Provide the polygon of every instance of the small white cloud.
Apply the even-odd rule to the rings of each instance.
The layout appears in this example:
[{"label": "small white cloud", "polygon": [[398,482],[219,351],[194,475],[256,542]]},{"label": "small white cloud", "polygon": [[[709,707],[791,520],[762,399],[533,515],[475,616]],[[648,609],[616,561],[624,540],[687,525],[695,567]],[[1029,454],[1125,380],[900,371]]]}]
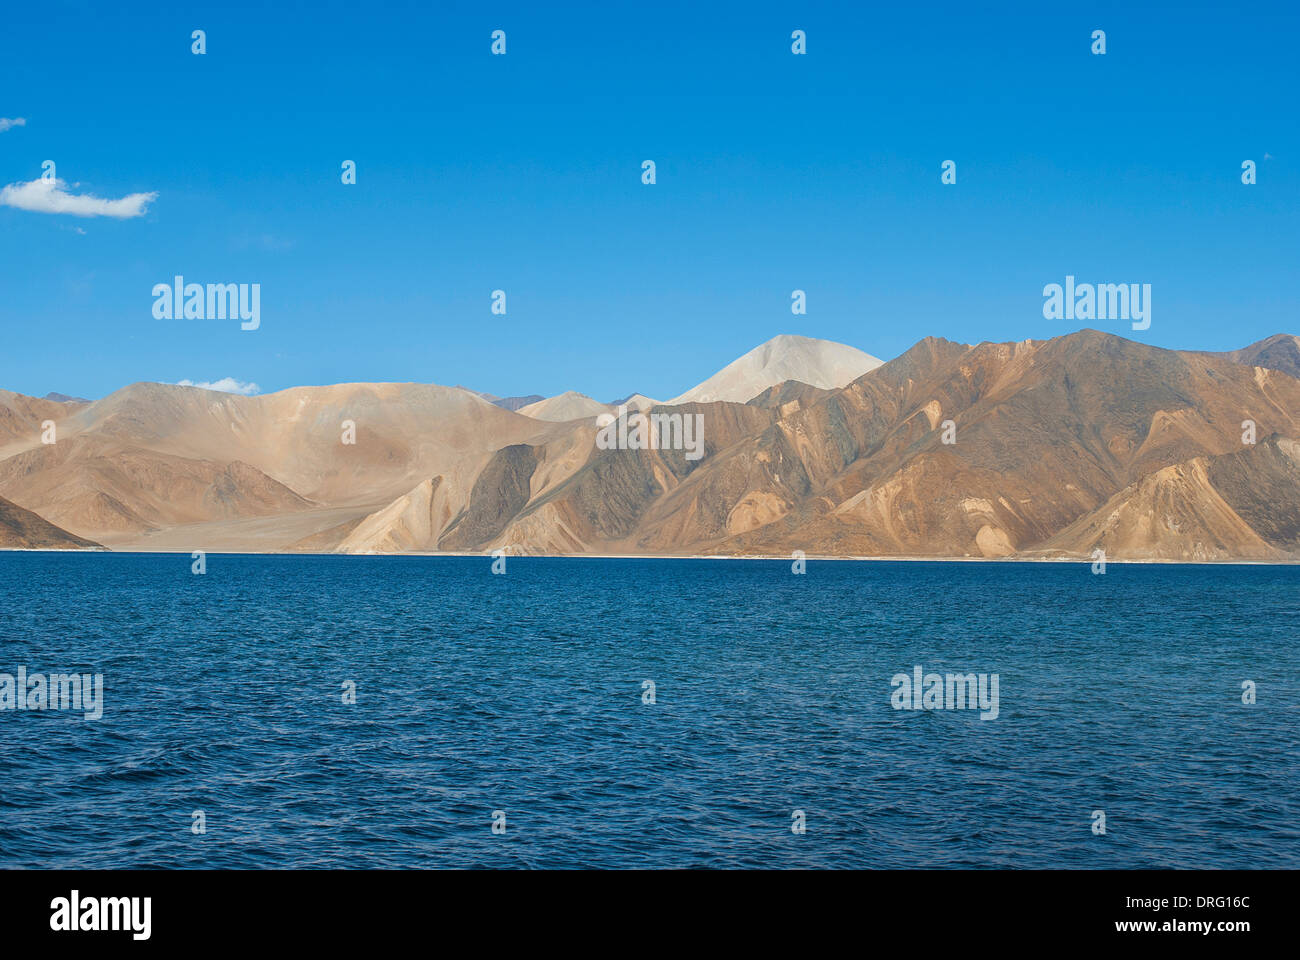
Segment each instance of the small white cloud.
[{"label": "small white cloud", "polygon": [[17,118],[8,118],[0,117],[0,132],[4,132],[13,127],[20,127],[26,125],[26,119],[21,117]]},{"label": "small white cloud", "polygon": [[143,216],[149,203],[159,196],[156,192],[131,194],[116,200],[103,199],[88,194],[78,195],[67,193],[67,183],[61,179],[47,180],[39,178],[31,182],[11,184],[0,190],[0,204],[34,212],[62,214],[84,217],[105,216],[123,219]]},{"label": "small white cloud", "polygon": [[186,379],[177,382],[177,385],[192,387],[219,392],[250,396],[260,393],[260,388],[256,383],[248,382],[242,382],[230,377],[226,377],[212,382],[202,381],[198,382]]}]

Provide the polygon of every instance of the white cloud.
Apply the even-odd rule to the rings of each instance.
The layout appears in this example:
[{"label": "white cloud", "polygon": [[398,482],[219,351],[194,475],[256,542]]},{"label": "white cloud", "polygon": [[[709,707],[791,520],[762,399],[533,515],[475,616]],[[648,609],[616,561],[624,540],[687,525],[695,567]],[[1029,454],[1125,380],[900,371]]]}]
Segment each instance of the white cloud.
[{"label": "white cloud", "polygon": [[110,200],[99,198],[88,194],[78,195],[67,193],[67,183],[60,179],[48,180],[40,178],[31,182],[11,184],[0,190],[0,204],[34,212],[64,214],[84,217],[105,216],[123,219],[142,216],[146,211],[147,205],[159,196],[156,192],[131,194],[120,199]]},{"label": "white cloud", "polygon": [[230,377],[226,377],[212,382],[202,381],[198,382],[186,379],[177,382],[177,385],[185,386],[220,392],[249,396],[260,393],[260,388],[256,383],[248,382],[242,382]]},{"label": "white cloud", "polygon": [[17,118],[8,118],[0,117],[0,132],[4,132],[13,127],[20,127],[26,125],[26,119],[21,117]]}]

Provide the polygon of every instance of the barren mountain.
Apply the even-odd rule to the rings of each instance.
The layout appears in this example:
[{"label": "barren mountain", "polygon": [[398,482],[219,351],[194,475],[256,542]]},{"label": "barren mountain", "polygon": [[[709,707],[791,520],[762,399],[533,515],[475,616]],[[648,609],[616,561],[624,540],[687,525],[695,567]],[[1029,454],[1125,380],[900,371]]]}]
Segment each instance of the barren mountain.
[{"label": "barren mountain", "polygon": [[[83,537],[137,549],[199,548],[335,551],[349,553],[434,552],[728,554],[1084,558],[1100,548],[1112,559],[1300,560],[1300,380],[1284,371],[1288,340],[1277,337],[1229,354],[1169,351],[1087,330],[1050,340],[967,345],[927,337],[901,356],[836,384],[852,366],[836,344],[777,337],[697,388],[745,398],[645,406],[662,444],[598,447],[595,414],[611,408],[575,394],[550,399],[557,423],[509,412],[463,389],[411,384],[346,384],[247,397],[139,383],[86,407],[0,394],[10,441],[0,465],[0,494]],[[699,422],[703,455],[689,459],[683,431]],[[40,425],[62,408],[56,444],[40,443]]]},{"label": "barren mountain", "polygon": [[569,391],[519,408],[518,413],[540,420],[559,422],[595,417],[610,410],[606,405],[587,396],[573,391]]},{"label": "barren mountain", "polygon": [[[470,499],[471,511],[481,497],[496,522],[460,531],[456,549],[507,547],[523,552],[780,553],[1001,557],[1022,554],[1085,555],[1103,540],[1115,558],[1278,558],[1295,548],[1284,533],[1238,511],[1208,478],[1223,457],[1242,452],[1243,420],[1253,420],[1261,436],[1300,437],[1300,380],[1220,356],[1162,350],[1090,330],[1052,340],[970,346],[931,338],[840,390],[824,391],[802,384],[777,384],[748,406],[715,402],[671,408],[673,413],[704,415],[706,454],[694,463],[675,450],[596,450],[568,480],[520,504],[519,480],[500,470],[508,494],[481,476]],[[1300,503],[1300,488],[1274,455],[1268,482],[1275,509],[1285,512]],[[1093,537],[1084,535],[1088,517],[1118,497],[1128,504],[1127,515]],[[1265,456],[1242,456],[1233,495],[1264,479]],[[1131,517],[1149,516],[1149,527],[1136,527]]]},{"label": "barren mountain", "polygon": [[[9,403],[16,434],[0,463],[0,494],[66,525],[76,533],[121,544],[173,527],[356,504],[358,518],[415,486],[422,478],[441,474],[468,489],[482,464],[501,446],[518,441],[543,439],[555,427],[503,410],[464,390],[417,384],[352,384],[297,388],[254,398],[173,385],[134,384],[86,407],[76,407],[59,422],[56,444],[41,444],[39,418],[52,416],[66,405],[23,398]],[[284,547],[286,543],[259,544],[262,549]]]},{"label": "barren mountain", "polygon": [[172,454],[228,462],[238,458],[318,503],[390,499],[425,477],[451,470],[476,470],[477,462],[505,443],[544,435],[546,426],[495,406],[465,390],[423,384],[349,384],[294,388],[276,393],[250,397],[146,382],[127,387],[85,408],[70,424],[81,431]]},{"label": "barren mountain", "polygon": [[32,444],[39,444],[45,430],[43,425],[48,422],[54,422],[57,437],[59,425],[83,408],[81,404],[36,398],[0,389],[0,458]]},{"label": "barren mountain", "polygon": [[36,514],[0,497],[0,549],[102,549],[99,544],[76,536],[50,523]]},{"label": "barren mountain", "polygon": [[495,405],[510,411],[517,411],[522,407],[545,399],[540,395],[536,394],[503,398],[493,398],[489,401]]},{"label": "barren mountain", "polygon": [[458,491],[440,476],[423,482],[381,510],[369,515],[352,525],[334,549],[343,553],[380,553],[432,551],[453,519],[461,512],[466,501],[463,492]]},{"label": "barren mountain", "polygon": [[720,401],[746,403],[770,388],[790,379],[825,389],[842,387],[882,364],[880,360],[851,346],[793,335],[780,335],[755,348],[698,385],[668,402],[672,404]]},{"label": "barren mountain", "polygon": [[[1090,330],[1048,341],[967,346],[927,339],[897,360],[776,426],[797,451],[810,479],[809,495],[797,499],[779,521],[716,546],[725,552],[800,548],[810,552],[888,555],[1006,556],[1032,549],[1137,480],[1193,458],[1241,451],[1242,420],[1255,419],[1260,434],[1300,435],[1300,380],[1215,357],[1161,350]],[[943,444],[943,422],[951,420],[953,444]],[[1248,554],[1256,548],[1245,535],[1237,543]],[[1081,552],[1083,543],[1061,547]],[[1123,544],[1116,555],[1132,555]]]},{"label": "barren mountain", "polygon": [[661,403],[640,393],[633,393],[621,399],[609,402],[606,406],[611,413],[616,413],[619,406],[624,406],[630,411],[645,411]]},{"label": "barren mountain", "polygon": [[595,417],[605,413],[616,414],[620,405],[631,411],[647,410],[659,402],[639,394],[633,394],[619,401],[606,404],[574,391],[568,391],[562,394],[519,408],[518,413],[540,420],[552,422],[564,422]]},{"label": "barren mountain", "polygon": [[466,390],[497,406],[510,411],[517,411],[522,407],[546,399],[540,395],[516,396],[502,398],[492,394],[480,391],[475,391],[459,385],[455,389]]},{"label": "barren mountain", "polygon": [[766,408],[785,409],[791,404],[799,404],[789,409],[798,409],[826,396],[834,391],[819,388],[794,380],[789,380],[769,388],[748,401],[749,404]]},{"label": "barren mountain", "polygon": [[1242,349],[1229,352],[1224,355],[1238,362],[1280,371],[1296,377],[1300,377],[1300,337],[1287,334],[1277,334]]},{"label": "barren mountain", "polygon": [[308,501],[247,463],[237,460],[226,463],[171,455],[86,433],[48,445],[41,445],[0,462],[0,490],[16,501],[39,506],[46,517],[63,526],[108,541],[161,528],[220,519],[281,514],[311,507]]},{"label": "barren mountain", "polygon": [[592,434],[585,424],[577,421],[537,446],[519,444],[500,449],[489,459],[474,481],[472,491],[441,475],[433,477],[333,537],[327,532],[318,538],[293,544],[291,549],[349,553],[419,552],[476,549],[479,541],[494,536],[528,503],[563,485],[576,472],[583,468],[592,451]]},{"label": "barren mountain", "polygon": [[1100,548],[1110,557],[1197,562],[1236,559],[1277,560],[1295,552],[1300,545],[1300,443],[1275,436],[1262,444],[1217,457],[1201,457],[1160,469],[1125,488],[1094,511],[1077,520],[1045,543],[1044,549],[1083,555]]}]

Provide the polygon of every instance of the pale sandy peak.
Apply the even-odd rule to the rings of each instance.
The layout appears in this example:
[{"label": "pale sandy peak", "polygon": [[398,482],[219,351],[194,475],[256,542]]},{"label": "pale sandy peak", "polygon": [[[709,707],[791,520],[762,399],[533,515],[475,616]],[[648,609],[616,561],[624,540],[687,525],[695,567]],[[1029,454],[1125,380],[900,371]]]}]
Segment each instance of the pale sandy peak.
[{"label": "pale sandy peak", "polygon": [[844,387],[866,373],[882,365],[882,361],[852,346],[794,335],[779,335],[750,351],[695,387],[667,402],[671,404],[724,401],[746,403],[773,386],[792,379],[824,390]]},{"label": "pale sandy peak", "polygon": [[585,395],[572,391],[567,391],[561,394],[521,407],[517,412],[534,419],[552,422],[562,422],[593,417],[610,411],[610,407]]},{"label": "pale sandy peak", "polygon": [[640,394],[634,394],[620,402],[631,412],[643,412],[648,410],[655,406],[661,402]]}]

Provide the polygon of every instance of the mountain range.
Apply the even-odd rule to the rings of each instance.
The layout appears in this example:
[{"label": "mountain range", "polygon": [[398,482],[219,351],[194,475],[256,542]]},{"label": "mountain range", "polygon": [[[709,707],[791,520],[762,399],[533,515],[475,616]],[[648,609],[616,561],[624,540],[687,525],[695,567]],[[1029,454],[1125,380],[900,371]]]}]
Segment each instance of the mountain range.
[{"label": "mountain range", "polygon": [[[545,554],[759,555],[1086,559],[1099,549],[1112,559],[1191,561],[1300,561],[1300,339],[1283,333],[1227,354],[1165,350],[1089,329],[1052,339],[970,345],[927,337],[887,364],[846,345],[786,335],[766,342],[666,404],[637,394],[605,404],[577,393],[502,400],[465,389],[424,384],[336,384],[248,397],[156,382],[132,384],[100,400],[41,399],[0,391],[0,547],[183,551],[438,552]],[[621,405],[627,414],[692,418],[702,426],[702,456],[661,442],[660,449],[606,448],[596,438]]]}]

